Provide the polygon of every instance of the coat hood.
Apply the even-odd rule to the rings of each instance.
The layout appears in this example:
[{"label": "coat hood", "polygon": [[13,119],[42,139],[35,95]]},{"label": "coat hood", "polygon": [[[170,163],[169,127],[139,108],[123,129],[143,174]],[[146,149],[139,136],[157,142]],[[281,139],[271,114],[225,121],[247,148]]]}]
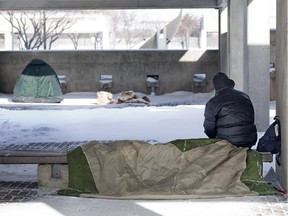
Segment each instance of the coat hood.
[{"label": "coat hood", "polygon": [[224,73],[220,72],[216,74],[213,79],[213,83],[216,91],[218,91],[224,88],[234,88],[235,84],[235,82],[231,79],[229,79],[227,75]]}]

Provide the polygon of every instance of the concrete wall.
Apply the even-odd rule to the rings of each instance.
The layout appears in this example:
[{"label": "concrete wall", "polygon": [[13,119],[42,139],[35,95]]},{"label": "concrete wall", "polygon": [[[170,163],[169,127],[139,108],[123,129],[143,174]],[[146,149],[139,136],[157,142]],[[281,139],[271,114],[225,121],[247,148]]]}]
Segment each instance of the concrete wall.
[{"label": "concrete wall", "polygon": [[[211,81],[214,74],[218,72],[218,50],[204,51],[186,51],[182,50],[172,51],[156,51],[151,51],[29,51],[7,52],[0,52],[0,92],[5,93],[12,93],[17,79],[25,67],[32,59],[37,58],[42,59],[52,66],[58,75],[66,75],[67,87],[67,92],[95,92],[100,90],[99,83],[100,75],[113,75],[113,88],[106,91],[117,93],[126,90],[132,90],[136,92],[141,92],[149,94],[151,90],[146,87],[147,75],[159,75],[160,86],[156,90],[156,94],[161,94],[178,91],[208,92],[214,89]],[[207,85],[203,87],[198,87],[193,84],[193,73],[207,73]]]}]

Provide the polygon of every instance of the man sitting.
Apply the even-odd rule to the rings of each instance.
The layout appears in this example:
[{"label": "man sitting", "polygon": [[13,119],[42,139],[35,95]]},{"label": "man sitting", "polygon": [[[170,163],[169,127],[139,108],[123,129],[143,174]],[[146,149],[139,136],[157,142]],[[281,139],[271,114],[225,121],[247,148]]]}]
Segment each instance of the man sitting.
[{"label": "man sitting", "polygon": [[215,88],[215,96],[209,100],[206,104],[204,116],[205,117],[203,126],[205,134],[210,138],[217,138],[224,139],[228,141],[232,144],[238,147],[246,147],[250,148],[257,143],[257,131],[256,127],[254,123],[254,108],[252,103],[248,95],[243,92],[234,89],[235,84],[233,80],[228,78],[228,76],[224,73],[220,72],[215,75],[213,79],[213,83]]}]

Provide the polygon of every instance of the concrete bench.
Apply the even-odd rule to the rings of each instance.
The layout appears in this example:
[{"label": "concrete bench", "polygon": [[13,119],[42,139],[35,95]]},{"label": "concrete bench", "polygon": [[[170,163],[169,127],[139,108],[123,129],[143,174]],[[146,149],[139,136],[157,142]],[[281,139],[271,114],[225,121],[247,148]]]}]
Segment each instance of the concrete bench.
[{"label": "concrete bench", "polygon": [[[9,150],[0,150],[0,164],[67,164],[67,152],[37,151],[25,151],[17,150],[19,151]],[[273,156],[271,153],[267,152],[259,152],[262,156],[262,161],[265,162],[273,162]]]},{"label": "concrete bench", "polygon": [[67,91],[66,76],[67,75],[57,75],[61,88],[63,94],[65,94]]},{"label": "concrete bench", "polygon": [[273,162],[273,155],[269,152],[259,152],[262,156],[262,162],[269,162],[269,163]]},{"label": "concrete bench", "polygon": [[0,163],[3,164],[64,164],[62,163],[67,164],[67,153],[63,152],[42,151],[29,151],[23,150],[25,151],[19,150],[0,150]]},{"label": "concrete bench", "polygon": [[0,164],[38,164],[37,174],[38,178],[38,186],[48,188],[59,189],[68,188],[68,174],[67,153],[65,152],[37,151],[26,151],[16,150],[18,151],[10,150],[0,150]]}]

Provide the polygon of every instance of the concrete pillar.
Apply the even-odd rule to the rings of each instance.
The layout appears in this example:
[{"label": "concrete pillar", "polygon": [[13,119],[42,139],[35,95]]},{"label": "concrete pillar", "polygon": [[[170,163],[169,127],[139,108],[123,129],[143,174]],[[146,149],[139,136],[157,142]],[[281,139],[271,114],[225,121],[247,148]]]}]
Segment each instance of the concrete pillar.
[{"label": "concrete pillar", "polygon": [[229,64],[228,45],[227,37],[228,31],[228,11],[227,7],[225,7],[219,9],[219,31],[219,47],[220,53],[219,51],[220,57],[220,71],[225,73],[228,74],[229,74],[229,67],[228,62]]},{"label": "concrete pillar", "polygon": [[269,68],[270,56],[270,39],[269,16],[269,0],[252,0],[248,5],[248,17],[247,24],[248,22],[247,32],[248,56],[249,54],[248,63],[248,82],[248,93],[254,105],[255,111],[255,120],[258,131],[265,131],[269,125],[269,118],[270,84],[269,86],[270,80]]},{"label": "concrete pillar", "polygon": [[235,82],[235,88],[243,91],[248,92],[248,59],[247,36],[247,0],[228,0],[228,40],[229,70],[228,74]]},{"label": "concrete pillar", "polygon": [[287,113],[288,107],[288,33],[288,29],[287,25],[288,21],[288,5],[287,0],[277,0],[277,9],[276,18],[277,22],[276,33],[276,113],[280,116],[281,126],[281,166],[276,166],[276,171],[279,180],[282,186],[287,193],[288,189],[288,177],[287,173],[288,167],[288,162],[287,158],[288,152],[288,111]]},{"label": "concrete pillar", "polygon": [[205,19],[204,15],[202,15],[201,22],[200,40],[200,49],[206,50],[207,48],[207,32],[205,24]]}]

